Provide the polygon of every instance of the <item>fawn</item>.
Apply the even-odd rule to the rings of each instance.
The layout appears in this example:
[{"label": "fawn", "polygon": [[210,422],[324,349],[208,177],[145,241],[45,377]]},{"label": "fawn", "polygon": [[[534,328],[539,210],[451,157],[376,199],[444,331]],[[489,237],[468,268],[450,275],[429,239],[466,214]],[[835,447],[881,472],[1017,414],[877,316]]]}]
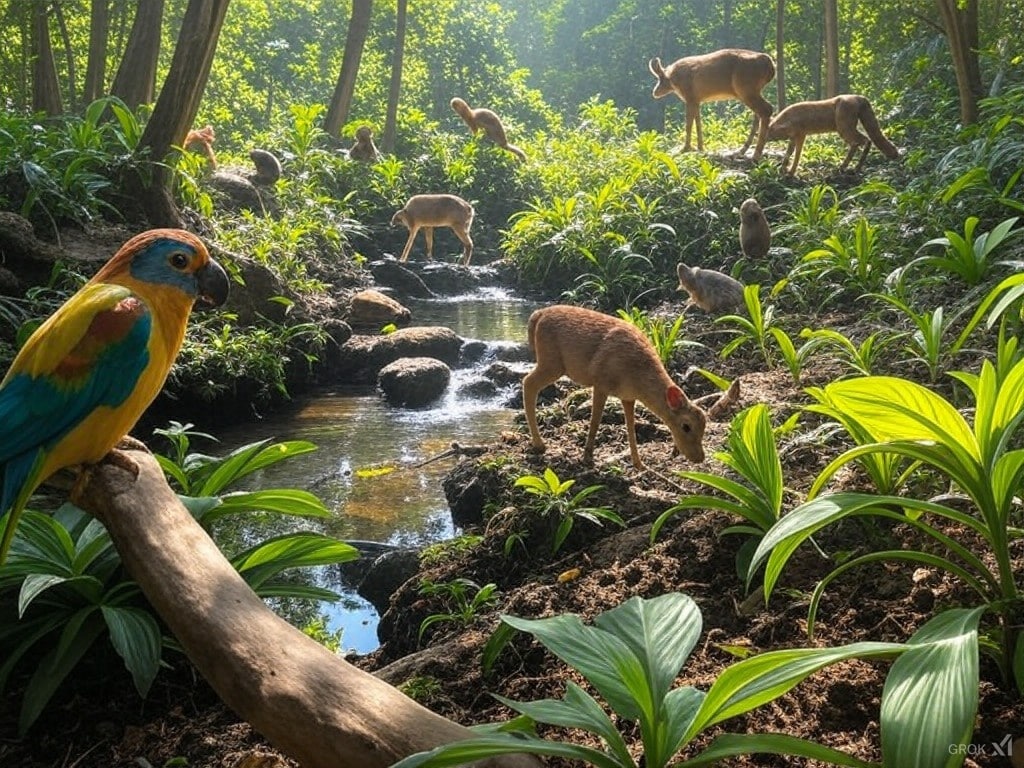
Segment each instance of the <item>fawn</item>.
[{"label": "fawn", "polygon": [[[807,134],[837,132],[850,147],[839,169],[845,171],[857,149],[863,145],[863,151],[854,172],[860,172],[873,142],[888,159],[895,159],[900,152],[883,134],[869,100],[864,96],[853,94],[844,94],[825,100],[794,103],[782,110],[769,125],[767,140],[789,139],[789,143],[781,165],[782,171],[788,175],[795,174]],[[869,136],[864,136],[857,128],[859,120]],[[791,154],[793,158],[792,166],[787,168]]]},{"label": "fawn", "polygon": [[539,391],[565,374],[580,386],[593,387],[592,413],[584,454],[584,461],[592,462],[596,435],[608,395],[618,397],[622,402],[632,462],[637,470],[644,467],[638,452],[635,433],[634,404],[638,399],[664,422],[671,432],[675,448],[691,461],[700,462],[705,458],[702,442],[706,424],[706,414],[699,406],[689,400],[681,388],[672,381],[651,343],[640,330],[626,321],[588,309],[565,305],[554,305],[534,311],[528,322],[528,340],[536,361],[534,369],[523,379],[523,401],[533,447],[543,453],[545,445],[537,427],[536,404]]},{"label": "fawn", "polygon": [[690,267],[680,262],[677,266],[677,273],[680,283],[679,287],[689,294],[687,305],[694,304],[707,312],[715,314],[728,311],[744,304],[744,285],[730,276],[718,271],[696,267]]},{"label": "fawn", "polygon": [[703,142],[700,106],[705,101],[728,99],[738,99],[754,112],[754,120],[746,142],[738,154],[743,155],[748,149],[759,126],[758,137],[752,160],[757,161],[762,154],[773,109],[772,105],[762,97],[761,90],[775,77],[775,63],[768,54],[741,49],[722,49],[707,54],[684,57],[664,67],[657,56],[649,61],[649,69],[657,79],[651,95],[657,100],[673,92],[685,103],[686,121],[686,139],[684,151],[691,150],[691,129],[696,123],[697,149],[703,152]]},{"label": "fawn", "polygon": [[474,209],[470,204],[458,196],[449,194],[421,194],[409,198],[404,207],[395,213],[391,221],[392,226],[401,223],[409,229],[409,235],[400,258],[401,263],[406,261],[418,231],[423,228],[428,260],[432,259],[433,237],[433,228],[439,226],[449,226],[464,246],[463,266],[468,265],[473,251],[473,244],[469,234],[474,215]]}]

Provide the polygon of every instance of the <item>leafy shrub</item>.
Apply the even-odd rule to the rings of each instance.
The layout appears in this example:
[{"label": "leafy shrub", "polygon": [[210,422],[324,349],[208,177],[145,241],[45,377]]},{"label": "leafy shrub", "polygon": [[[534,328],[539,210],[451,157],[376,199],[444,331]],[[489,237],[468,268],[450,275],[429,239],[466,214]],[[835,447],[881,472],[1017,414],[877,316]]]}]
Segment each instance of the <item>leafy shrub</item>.
[{"label": "leafy shrub", "polygon": [[571,531],[577,518],[582,518],[600,526],[604,520],[625,527],[625,523],[617,513],[605,507],[584,506],[583,502],[589,497],[602,489],[602,485],[592,485],[570,496],[570,489],[576,484],[575,480],[560,480],[554,471],[548,466],[542,475],[524,475],[514,480],[514,486],[521,488],[536,498],[535,507],[542,517],[552,517],[557,523],[552,542],[552,552],[556,554]]}]

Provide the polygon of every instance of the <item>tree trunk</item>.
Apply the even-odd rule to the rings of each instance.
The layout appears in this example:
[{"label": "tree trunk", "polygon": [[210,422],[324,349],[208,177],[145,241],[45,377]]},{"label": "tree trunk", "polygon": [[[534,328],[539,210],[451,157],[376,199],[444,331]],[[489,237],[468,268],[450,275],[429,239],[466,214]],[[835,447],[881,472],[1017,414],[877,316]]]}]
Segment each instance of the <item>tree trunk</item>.
[{"label": "tree trunk", "polygon": [[407,0],[398,0],[397,5],[395,46],[385,124],[382,140],[382,151],[394,153],[397,128],[397,111],[401,85],[407,10]]},{"label": "tree trunk", "polygon": [[85,78],[83,89],[83,98],[87,105],[101,97],[104,93],[106,74],[106,59],[109,34],[109,9],[108,0],[91,0],[89,48]]},{"label": "tree trunk", "polygon": [[54,17],[57,23],[65,53],[67,72],[67,87],[69,108],[73,112],[77,111],[76,94],[76,73],[75,58],[65,17],[62,3],[56,1],[53,6]]},{"label": "tree trunk", "polygon": [[[468,737],[471,731],[428,710],[381,680],[345,662],[272,612],[241,578],[172,491],[155,459],[145,451],[124,452],[139,466],[137,476],[112,463],[100,464],[78,479],[73,501],[102,521],[107,528],[125,566],[203,676],[228,706],[304,768],[385,768],[409,754]],[[496,768],[540,768],[541,762],[527,756],[512,756],[485,763]]]},{"label": "tree trunk", "polygon": [[785,62],[784,49],[785,39],[784,32],[785,0],[777,0],[776,13],[776,73],[777,111],[784,109],[787,104],[784,73],[785,69]]},{"label": "tree trunk", "polygon": [[[169,71],[151,116],[142,135],[138,150],[148,150],[152,160],[160,161],[167,156],[173,144],[181,145],[193,122],[207,81],[229,0],[190,0],[185,13]],[[155,226],[181,226],[180,215],[170,193],[171,172],[165,164],[154,164],[148,186],[139,181],[139,198],[147,219]]]},{"label": "tree trunk", "polygon": [[34,112],[43,112],[51,117],[62,114],[63,110],[58,79],[51,44],[48,20],[47,4],[42,1],[32,4],[31,31],[32,80],[32,108]]},{"label": "tree trunk", "polygon": [[126,48],[112,85],[111,93],[122,100],[132,111],[136,110],[140,105],[152,103],[154,99],[156,72],[160,46],[164,0],[138,0],[138,5]]},{"label": "tree trunk", "polygon": [[839,49],[838,26],[838,13],[837,0],[824,0],[825,49],[826,97],[830,98],[839,94]]},{"label": "tree trunk", "polygon": [[962,124],[969,125],[978,121],[978,102],[983,93],[978,56],[979,33],[978,28],[978,0],[967,0],[965,8],[961,9],[957,0],[936,0],[945,31],[956,75]]},{"label": "tree trunk", "polygon": [[340,73],[328,110],[324,124],[325,133],[333,137],[339,137],[341,129],[347,120],[353,95],[362,54],[369,31],[372,9],[372,0],[353,0],[352,11],[348,29]]}]

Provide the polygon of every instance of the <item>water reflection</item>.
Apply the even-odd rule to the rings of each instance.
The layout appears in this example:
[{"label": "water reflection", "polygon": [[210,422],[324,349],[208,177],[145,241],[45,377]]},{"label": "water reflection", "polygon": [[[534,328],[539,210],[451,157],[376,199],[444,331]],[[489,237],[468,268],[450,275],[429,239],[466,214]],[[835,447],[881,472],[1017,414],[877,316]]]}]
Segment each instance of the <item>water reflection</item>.
[{"label": "water reflection", "polygon": [[[465,444],[493,442],[502,429],[510,428],[515,412],[502,406],[503,394],[490,401],[459,398],[458,387],[493,359],[493,351],[502,344],[525,341],[526,320],[535,306],[494,292],[454,299],[408,302],[415,325],[444,325],[465,339],[490,342],[491,353],[473,369],[455,370],[447,392],[435,407],[419,410],[392,408],[372,388],[339,388],[296,403],[257,424],[244,425],[220,435],[219,452],[263,438],[308,440],[319,446],[316,452],[267,468],[253,478],[253,486],[305,488],[316,494],[335,515],[323,526],[326,533],[348,540],[369,540],[404,546],[418,546],[449,537],[454,533],[441,484],[456,458],[443,459],[417,468],[416,464],[446,451],[453,441]],[[330,631],[344,628],[343,647],[363,652],[375,649],[377,617],[372,607],[355,594],[336,569],[323,569],[319,576],[322,584],[343,593],[345,599],[334,606],[324,605]],[[369,468],[394,468],[388,472],[363,475],[358,471]],[[296,527],[311,527],[307,521]]]}]

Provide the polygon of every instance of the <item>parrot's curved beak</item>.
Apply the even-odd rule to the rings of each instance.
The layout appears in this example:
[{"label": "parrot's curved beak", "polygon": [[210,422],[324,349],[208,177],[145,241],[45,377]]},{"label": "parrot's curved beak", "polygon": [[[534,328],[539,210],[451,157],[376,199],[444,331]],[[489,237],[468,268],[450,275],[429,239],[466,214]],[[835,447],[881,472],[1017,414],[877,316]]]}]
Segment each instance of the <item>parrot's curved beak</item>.
[{"label": "parrot's curved beak", "polygon": [[208,262],[194,274],[197,281],[198,295],[196,308],[210,308],[220,306],[226,301],[229,291],[229,279],[224,269],[211,257]]}]

